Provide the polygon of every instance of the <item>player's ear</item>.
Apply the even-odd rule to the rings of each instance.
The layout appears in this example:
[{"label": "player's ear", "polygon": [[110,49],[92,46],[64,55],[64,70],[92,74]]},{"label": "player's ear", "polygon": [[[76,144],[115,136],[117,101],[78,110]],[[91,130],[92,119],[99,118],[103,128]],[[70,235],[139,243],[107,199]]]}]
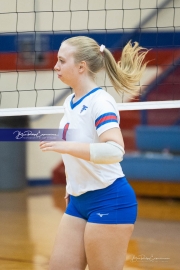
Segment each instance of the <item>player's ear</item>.
[{"label": "player's ear", "polygon": [[87,65],[85,61],[81,61],[79,64],[79,73],[82,73],[86,70],[87,66]]}]

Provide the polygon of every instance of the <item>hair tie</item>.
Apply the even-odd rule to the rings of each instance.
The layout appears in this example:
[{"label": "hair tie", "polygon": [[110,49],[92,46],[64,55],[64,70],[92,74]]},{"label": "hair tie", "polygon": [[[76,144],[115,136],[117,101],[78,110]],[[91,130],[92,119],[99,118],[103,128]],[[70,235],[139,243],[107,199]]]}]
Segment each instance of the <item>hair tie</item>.
[{"label": "hair tie", "polygon": [[100,52],[104,53],[103,52],[105,48],[105,45],[101,45],[100,48]]}]

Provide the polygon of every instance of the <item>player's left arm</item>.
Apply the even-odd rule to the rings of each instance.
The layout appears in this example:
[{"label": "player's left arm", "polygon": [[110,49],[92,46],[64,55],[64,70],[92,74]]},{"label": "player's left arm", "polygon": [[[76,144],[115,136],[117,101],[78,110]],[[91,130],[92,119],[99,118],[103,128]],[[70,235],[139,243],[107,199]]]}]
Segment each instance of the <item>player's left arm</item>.
[{"label": "player's left arm", "polygon": [[43,152],[52,151],[63,154],[68,154],[73,156],[79,158],[89,161],[90,161],[90,145],[89,143],[85,143],[68,141],[55,141],[51,142],[43,141],[41,142],[40,143],[40,148]]},{"label": "player's left arm", "polygon": [[124,148],[124,143],[122,134],[120,128],[116,127],[104,131],[99,137],[100,141],[99,143],[94,143],[90,144],[90,161],[97,164],[110,164],[114,163],[121,162],[125,153]]},{"label": "player's left arm", "polygon": [[50,142],[40,142],[40,149],[45,152],[48,151],[54,151],[63,154],[68,154],[73,156],[79,158],[96,163],[101,164],[107,164],[119,162],[121,161],[124,154],[124,143],[123,139],[122,134],[119,128],[112,128],[108,130],[107,130],[100,135],[99,138],[100,142],[98,143],[84,143],[76,142],[62,141],[56,142],[58,141]]},{"label": "player's left arm", "polygon": [[124,142],[122,134],[120,128],[115,127],[110,129],[109,129],[104,132],[99,136],[100,142],[114,141],[116,143],[120,145],[124,148]]}]

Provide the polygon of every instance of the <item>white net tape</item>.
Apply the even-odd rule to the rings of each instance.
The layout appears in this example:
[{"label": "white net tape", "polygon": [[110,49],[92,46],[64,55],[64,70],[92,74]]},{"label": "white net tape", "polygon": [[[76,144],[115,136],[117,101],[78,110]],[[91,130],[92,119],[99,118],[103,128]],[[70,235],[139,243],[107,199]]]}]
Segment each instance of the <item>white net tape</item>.
[{"label": "white net tape", "polygon": [[[160,101],[140,102],[118,103],[118,107],[119,111],[137,110],[166,109],[180,108],[180,100],[176,100],[174,101]],[[48,107],[39,107],[31,108],[33,107],[27,108],[21,108],[13,109],[15,108],[5,109],[1,109],[0,112],[0,116],[13,116],[32,115],[37,115],[56,114],[63,114],[64,110],[63,106],[56,106],[52,107],[50,106]]]}]

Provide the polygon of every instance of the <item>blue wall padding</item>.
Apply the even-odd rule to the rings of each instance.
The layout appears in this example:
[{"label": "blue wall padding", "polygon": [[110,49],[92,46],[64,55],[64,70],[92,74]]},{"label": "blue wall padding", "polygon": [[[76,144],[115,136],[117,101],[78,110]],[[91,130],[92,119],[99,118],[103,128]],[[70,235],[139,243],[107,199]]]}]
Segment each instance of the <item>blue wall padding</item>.
[{"label": "blue wall padding", "polygon": [[138,126],[136,129],[136,143],[138,150],[143,151],[157,151],[155,152],[161,151],[159,152],[165,151],[163,150],[168,151],[176,153],[180,153],[180,126],[167,127],[147,126]]},{"label": "blue wall padding", "polygon": [[45,45],[44,51],[57,51],[62,41],[74,35],[85,35],[93,38],[100,44],[105,44],[106,48],[110,48],[113,50],[121,47],[125,45],[130,39],[134,42],[134,41],[138,41],[142,47],[151,48],[158,48],[162,50],[169,48],[175,48],[179,47],[180,43],[180,31],[158,31],[158,33],[154,31],[150,32],[138,31],[132,35],[132,32],[120,31],[110,31],[104,30],[96,32],[98,31],[78,31],[73,31],[47,32],[26,32],[23,34],[18,32],[9,34],[5,33],[0,33],[0,53],[4,53],[17,52],[18,50],[18,45],[19,41],[23,38],[29,38],[29,36],[34,43],[39,37],[43,38],[43,44],[46,39],[47,43],[43,45]]},{"label": "blue wall padding", "polygon": [[128,179],[131,180],[140,180],[165,181],[180,181],[180,156],[175,156],[168,154],[160,154],[152,153],[140,154],[137,153],[133,154],[125,154],[124,159],[121,163],[123,171]]}]

